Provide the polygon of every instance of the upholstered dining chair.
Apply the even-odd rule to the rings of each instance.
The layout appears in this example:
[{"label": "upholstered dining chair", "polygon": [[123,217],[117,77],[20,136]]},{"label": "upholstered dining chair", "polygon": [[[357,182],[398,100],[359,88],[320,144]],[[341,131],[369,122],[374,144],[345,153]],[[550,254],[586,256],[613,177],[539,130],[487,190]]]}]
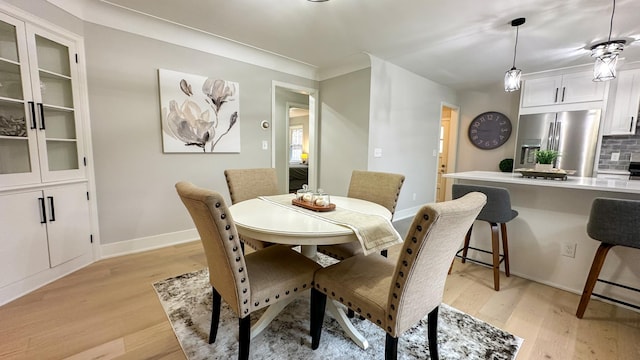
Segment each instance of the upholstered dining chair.
[{"label": "upholstered dining chair", "polygon": [[486,196],[481,193],[471,193],[459,199],[438,203],[424,205],[415,216],[406,238],[400,255],[396,262],[377,254],[365,255],[359,254],[317,271],[314,277],[315,284],[311,294],[317,308],[313,307],[311,324],[312,348],[317,349],[319,345],[324,309],[323,304],[327,297],[338,301],[363,315],[386,332],[385,359],[396,359],[397,353],[398,337],[426,316],[428,317],[428,329],[427,334],[431,359],[438,360],[437,329],[438,308],[442,301],[445,283],[449,266],[454,257],[460,242],[486,202]]},{"label": "upholstered dining chair", "polygon": [[[209,277],[212,289],[213,304],[209,343],[213,343],[216,339],[222,298],[228,304],[239,319],[239,352],[238,359],[248,359],[250,350],[251,313],[265,307],[289,298],[302,291],[311,288],[314,272],[322,266],[288,247],[277,245],[245,255],[241,251],[239,238],[233,219],[221,194],[213,191],[197,187],[187,182],[179,182],[175,186],[180,197],[190,214],[200,236],[205,253],[209,270]],[[311,308],[319,306],[312,302]]]},{"label": "upholstered dining chair", "polygon": [[[349,197],[373,202],[387,208],[393,216],[402,186],[405,179],[404,175],[381,172],[354,170],[351,177],[347,195]],[[355,255],[363,253],[360,243],[354,242],[350,243],[318,246],[318,251],[322,253],[338,260],[342,260]],[[386,249],[383,253],[386,257]]]},{"label": "upholstered dining chair", "polygon": [[640,309],[635,305],[623,302],[619,300],[599,294],[593,292],[595,285],[598,281],[614,286],[640,292],[640,290],[629,286],[601,279],[599,275],[609,250],[615,246],[620,246],[640,249],[640,228],[637,223],[640,218],[640,201],[634,200],[607,198],[596,198],[592,203],[589,219],[587,225],[587,233],[591,238],[600,242],[591,266],[576,313],[577,318],[583,318],[586,309],[592,295],[598,297]]},{"label": "upholstered dining chair", "polygon": [[[225,176],[232,204],[261,196],[275,195],[279,194],[276,169],[274,168],[254,168],[250,169],[228,169],[223,172]],[[243,236],[241,239],[242,243],[247,245],[256,250],[260,250],[272,245],[271,243]]]}]

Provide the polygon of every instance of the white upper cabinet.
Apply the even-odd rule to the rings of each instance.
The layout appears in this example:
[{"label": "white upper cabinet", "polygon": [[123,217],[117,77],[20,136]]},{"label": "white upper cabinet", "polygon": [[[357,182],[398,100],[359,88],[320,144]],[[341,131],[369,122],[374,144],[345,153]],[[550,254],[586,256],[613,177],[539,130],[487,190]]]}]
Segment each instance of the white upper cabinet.
[{"label": "white upper cabinet", "polygon": [[639,110],[640,98],[640,69],[619,71],[616,79],[617,83],[615,89],[614,100],[609,102],[609,107],[605,122],[604,135],[626,135],[635,134]]},{"label": "white upper cabinet", "polygon": [[572,73],[554,76],[525,80],[523,86],[521,107],[528,107],[554,105],[585,102],[596,101],[601,101],[604,99],[607,87],[606,82],[592,82],[592,71],[584,72]]},{"label": "white upper cabinet", "polygon": [[5,186],[85,178],[84,155],[81,133],[80,111],[77,111],[78,95],[76,53],[74,42],[49,32],[31,24],[22,22],[0,12],[0,187]]}]

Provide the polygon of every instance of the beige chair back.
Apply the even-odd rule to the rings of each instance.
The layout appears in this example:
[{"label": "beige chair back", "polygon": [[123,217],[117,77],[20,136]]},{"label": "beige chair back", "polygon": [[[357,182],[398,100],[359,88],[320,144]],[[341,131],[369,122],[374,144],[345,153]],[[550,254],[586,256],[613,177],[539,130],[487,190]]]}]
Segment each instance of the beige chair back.
[{"label": "beige chair back", "polygon": [[[213,191],[197,187],[187,182],[179,182],[175,186],[180,197],[190,214],[200,236],[207,260],[209,271],[210,283],[237,314],[246,314],[245,309],[250,312],[250,289],[245,260],[240,249],[241,248],[237,230],[227,206],[221,194]],[[244,293],[239,291],[240,288],[248,290]]]},{"label": "beige chair back", "polygon": [[459,199],[445,202],[424,205],[415,216],[406,238],[396,266],[388,300],[389,307],[387,311],[390,319],[385,327],[392,336],[397,336],[413,326],[441,303],[448,270],[458,248],[466,233],[486,202],[486,197],[483,193],[473,192]]},{"label": "beige chair back", "polygon": [[404,175],[390,173],[355,170],[352,173],[347,196],[350,197],[370,201],[376,203],[388,209],[392,215],[394,214],[400,192],[405,179]]},{"label": "beige chair back", "polygon": [[224,172],[232,203],[233,204],[260,196],[276,195],[280,193],[278,188],[277,174],[275,168],[256,168],[254,169],[227,169]]}]

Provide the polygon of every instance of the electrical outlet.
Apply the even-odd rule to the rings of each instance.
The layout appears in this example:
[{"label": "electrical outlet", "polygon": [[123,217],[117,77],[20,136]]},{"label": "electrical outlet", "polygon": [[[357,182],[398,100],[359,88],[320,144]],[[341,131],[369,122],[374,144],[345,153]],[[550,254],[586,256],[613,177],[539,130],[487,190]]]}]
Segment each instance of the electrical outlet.
[{"label": "electrical outlet", "polygon": [[619,161],[620,153],[618,152],[616,152],[611,154],[611,161]]},{"label": "electrical outlet", "polygon": [[561,244],[561,255],[564,256],[568,257],[575,258],[576,251],[577,245],[576,243],[572,243],[566,242]]}]

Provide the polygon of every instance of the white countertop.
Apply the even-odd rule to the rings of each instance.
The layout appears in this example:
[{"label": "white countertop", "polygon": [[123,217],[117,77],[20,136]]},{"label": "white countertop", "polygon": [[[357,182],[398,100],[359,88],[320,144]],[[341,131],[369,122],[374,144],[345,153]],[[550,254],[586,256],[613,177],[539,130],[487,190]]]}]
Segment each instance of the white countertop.
[{"label": "white countertop", "polygon": [[518,173],[492,172],[490,171],[470,171],[466,172],[444,174],[443,176],[447,178],[493,182],[538,186],[566,188],[615,192],[624,193],[633,193],[640,194],[640,180],[635,180],[602,179],[587,177],[575,177],[569,176],[567,180],[561,180],[526,178]]}]

